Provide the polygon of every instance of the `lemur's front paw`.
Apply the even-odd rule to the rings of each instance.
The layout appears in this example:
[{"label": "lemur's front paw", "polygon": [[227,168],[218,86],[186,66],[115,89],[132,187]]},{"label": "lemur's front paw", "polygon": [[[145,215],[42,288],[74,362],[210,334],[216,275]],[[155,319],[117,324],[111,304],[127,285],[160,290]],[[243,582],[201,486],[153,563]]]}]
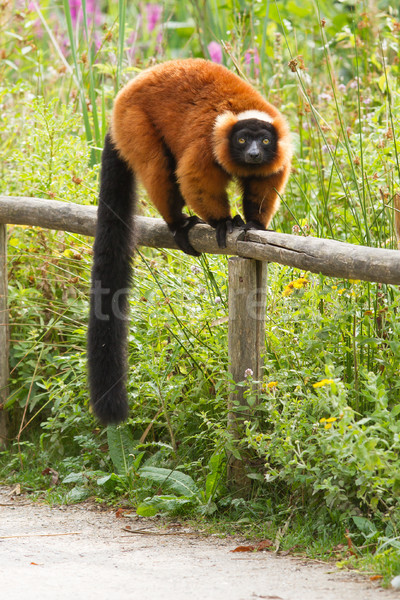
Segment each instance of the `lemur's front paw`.
[{"label": "lemur's front paw", "polygon": [[238,227],[242,228],[245,224],[243,220],[240,216],[241,215],[237,215],[233,218],[229,217],[216,221],[210,224],[216,229],[216,235],[218,246],[221,248],[226,248],[226,235],[232,233],[234,228]]},{"label": "lemur's front paw", "polygon": [[176,242],[178,246],[181,250],[187,254],[198,257],[201,253],[195,250],[191,244],[190,244],[188,235],[191,228],[197,224],[205,222],[198,217],[194,215],[187,218],[183,221],[177,224],[178,223],[169,224],[168,226],[173,235]]},{"label": "lemur's front paw", "polygon": [[243,227],[244,231],[247,231],[251,229],[262,230],[266,230],[265,226],[260,222],[256,220],[250,220],[252,221],[248,221]]}]

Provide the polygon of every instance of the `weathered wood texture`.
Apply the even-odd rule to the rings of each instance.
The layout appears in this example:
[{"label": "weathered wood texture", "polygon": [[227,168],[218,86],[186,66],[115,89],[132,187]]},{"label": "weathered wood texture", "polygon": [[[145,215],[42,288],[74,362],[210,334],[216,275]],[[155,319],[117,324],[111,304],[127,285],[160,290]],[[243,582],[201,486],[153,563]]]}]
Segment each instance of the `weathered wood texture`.
[{"label": "weathered wood texture", "polygon": [[80,205],[73,203],[25,197],[0,196],[0,223],[39,226],[45,228],[67,231],[90,236],[94,236],[97,218],[97,207]]},{"label": "weathered wood texture", "polygon": [[[261,380],[262,374],[262,358],[265,346],[265,323],[267,279],[267,263],[239,257],[231,257],[228,262],[228,313],[229,317],[228,326],[228,340],[229,368],[230,376],[234,383],[242,382],[248,377],[257,381]],[[246,397],[246,392],[257,395],[259,388],[257,384],[250,383],[246,386],[235,386],[229,394],[229,411],[228,421],[230,430],[235,439],[240,439],[242,435],[243,420],[250,417],[250,409]],[[231,455],[228,462],[228,481],[231,489],[243,496],[251,490],[251,483],[246,474],[246,457],[242,456],[240,460]]]},{"label": "weathered wood texture", "polygon": [[8,387],[9,365],[8,359],[9,355],[9,334],[8,317],[7,294],[8,283],[7,256],[7,230],[6,225],[0,224],[0,447],[6,444],[7,436],[7,412],[3,410],[3,406],[8,396]]},{"label": "weathered wood texture", "polygon": [[[341,242],[310,237],[302,237],[274,232],[250,231],[246,233],[236,231],[228,237],[226,249],[220,249],[217,244],[214,230],[207,225],[198,225],[190,232],[190,240],[194,248],[201,252],[235,255],[271,262],[275,262],[313,272],[341,278],[357,279],[400,285],[400,257],[398,251],[358,246]],[[0,223],[20,224],[45,227],[93,236],[95,231],[96,217],[96,207],[32,198],[0,197]],[[174,240],[163,220],[137,217],[135,223],[137,244],[153,247],[176,248]]]},{"label": "weathered wood texture", "polygon": [[[244,381],[247,369],[251,370],[251,377],[256,380],[260,380],[262,364],[260,356],[264,349],[266,298],[267,276],[267,263],[239,257],[231,257],[228,262],[228,315],[229,345],[228,350],[231,376],[234,382]],[[233,399],[239,400],[240,404],[247,404],[243,397],[245,388],[241,388],[241,391],[236,390],[233,395]]]}]

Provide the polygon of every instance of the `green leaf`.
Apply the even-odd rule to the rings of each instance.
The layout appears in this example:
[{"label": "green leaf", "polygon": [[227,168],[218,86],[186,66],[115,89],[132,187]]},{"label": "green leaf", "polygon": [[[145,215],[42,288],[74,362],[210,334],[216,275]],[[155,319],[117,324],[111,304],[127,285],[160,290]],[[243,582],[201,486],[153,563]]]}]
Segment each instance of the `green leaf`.
[{"label": "green leaf", "polygon": [[116,487],[118,485],[124,484],[125,482],[122,477],[114,473],[111,473],[98,478],[96,482],[98,486],[103,488],[107,492],[113,491]]},{"label": "green leaf", "polygon": [[197,510],[198,513],[204,515],[211,515],[217,512],[218,508],[215,502],[211,501],[206,504],[201,505]]},{"label": "green leaf", "polygon": [[107,475],[106,475],[97,479],[97,485],[101,486],[105,484],[107,482],[112,478],[113,474],[109,474]]},{"label": "green leaf", "polygon": [[377,553],[382,553],[384,549],[388,547],[390,548],[394,548],[398,550],[400,550],[400,540],[396,538],[391,538],[386,540],[385,540],[383,544],[379,545],[377,549]]},{"label": "green leaf", "polygon": [[82,472],[70,472],[62,481],[63,484],[68,483],[82,483],[87,480],[84,473]]},{"label": "green leaf", "polygon": [[178,494],[190,497],[200,497],[200,491],[196,484],[191,477],[181,472],[163,468],[155,467],[144,467],[139,470],[140,476],[154,482],[173,490]]},{"label": "green leaf", "polygon": [[178,498],[175,496],[163,495],[165,496],[156,496],[146,499],[138,506],[136,511],[138,515],[149,517],[154,516],[159,513],[176,513],[181,512],[185,509],[193,505],[192,499],[184,497]]},{"label": "green leaf", "polygon": [[67,503],[68,502],[79,502],[87,498],[90,494],[90,490],[87,490],[89,489],[77,486],[70,490],[66,496]]},{"label": "green leaf", "polygon": [[135,442],[129,429],[124,426],[114,426],[109,425],[107,428],[107,437],[109,448],[110,457],[117,472],[121,475],[127,475],[133,463],[133,453],[135,446]]},{"label": "green leaf", "polygon": [[207,476],[206,481],[206,500],[212,499],[214,496],[218,485],[225,467],[225,457],[219,453],[215,453],[210,459],[208,465],[210,472]]},{"label": "green leaf", "polygon": [[247,476],[250,479],[260,481],[262,484],[265,480],[265,478],[264,474],[260,473],[252,472],[254,473],[248,473]]},{"label": "green leaf", "polygon": [[377,531],[376,526],[369,520],[363,517],[357,516],[353,516],[352,518],[354,523],[361,533],[368,535]]}]

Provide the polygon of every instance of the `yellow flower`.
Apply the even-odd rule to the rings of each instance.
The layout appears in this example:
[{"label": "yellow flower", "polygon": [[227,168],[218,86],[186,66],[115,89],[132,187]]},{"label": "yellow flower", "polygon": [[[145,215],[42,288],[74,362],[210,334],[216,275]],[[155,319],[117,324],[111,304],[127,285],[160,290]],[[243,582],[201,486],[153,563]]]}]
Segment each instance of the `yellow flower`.
[{"label": "yellow flower", "polygon": [[301,289],[301,288],[306,286],[309,282],[306,278],[298,278],[298,279],[291,282],[286,286],[283,292],[283,296],[289,296],[293,293],[294,289]]},{"label": "yellow flower", "polygon": [[335,417],[330,417],[328,418],[321,418],[319,422],[320,424],[324,424],[324,428],[326,429],[330,429],[331,428],[333,423],[337,421],[337,418]]},{"label": "yellow flower", "polygon": [[313,384],[314,389],[315,388],[319,388],[324,386],[329,385],[333,383],[333,380],[331,379],[324,379],[320,381]]},{"label": "yellow flower", "polygon": [[293,282],[290,282],[285,288],[282,294],[284,297],[289,296],[293,293],[294,289],[294,287]]},{"label": "yellow flower", "polygon": [[271,381],[267,384],[267,388],[270,389],[271,389],[277,386],[278,382],[276,381]]},{"label": "yellow flower", "polygon": [[306,278],[299,278],[293,282],[293,287],[297,289],[299,289],[306,286],[309,282]]},{"label": "yellow flower", "polygon": [[349,283],[354,284],[356,284],[360,282],[360,280],[356,279],[349,279],[349,281],[348,279]]},{"label": "yellow flower", "polygon": [[74,251],[72,248],[66,248],[62,253],[62,255],[68,258],[72,258],[73,257],[75,252]]}]

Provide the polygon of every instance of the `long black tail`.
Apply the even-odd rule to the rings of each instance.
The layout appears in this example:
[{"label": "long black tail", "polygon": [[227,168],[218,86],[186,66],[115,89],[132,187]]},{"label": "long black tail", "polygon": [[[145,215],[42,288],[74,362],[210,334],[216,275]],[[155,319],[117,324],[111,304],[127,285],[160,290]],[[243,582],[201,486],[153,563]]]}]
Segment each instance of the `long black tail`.
[{"label": "long black tail", "polygon": [[122,422],[128,415],[128,406],[126,390],[127,358],[128,294],[132,276],[131,255],[134,242],[132,218],[135,208],[134,174],[119,155],[108,132],[106,137],[102,157],[98,218],[94,249],[89,327],[88,336],[88,357],[89,379],[92,406],[95,414],[103,424]]}]

